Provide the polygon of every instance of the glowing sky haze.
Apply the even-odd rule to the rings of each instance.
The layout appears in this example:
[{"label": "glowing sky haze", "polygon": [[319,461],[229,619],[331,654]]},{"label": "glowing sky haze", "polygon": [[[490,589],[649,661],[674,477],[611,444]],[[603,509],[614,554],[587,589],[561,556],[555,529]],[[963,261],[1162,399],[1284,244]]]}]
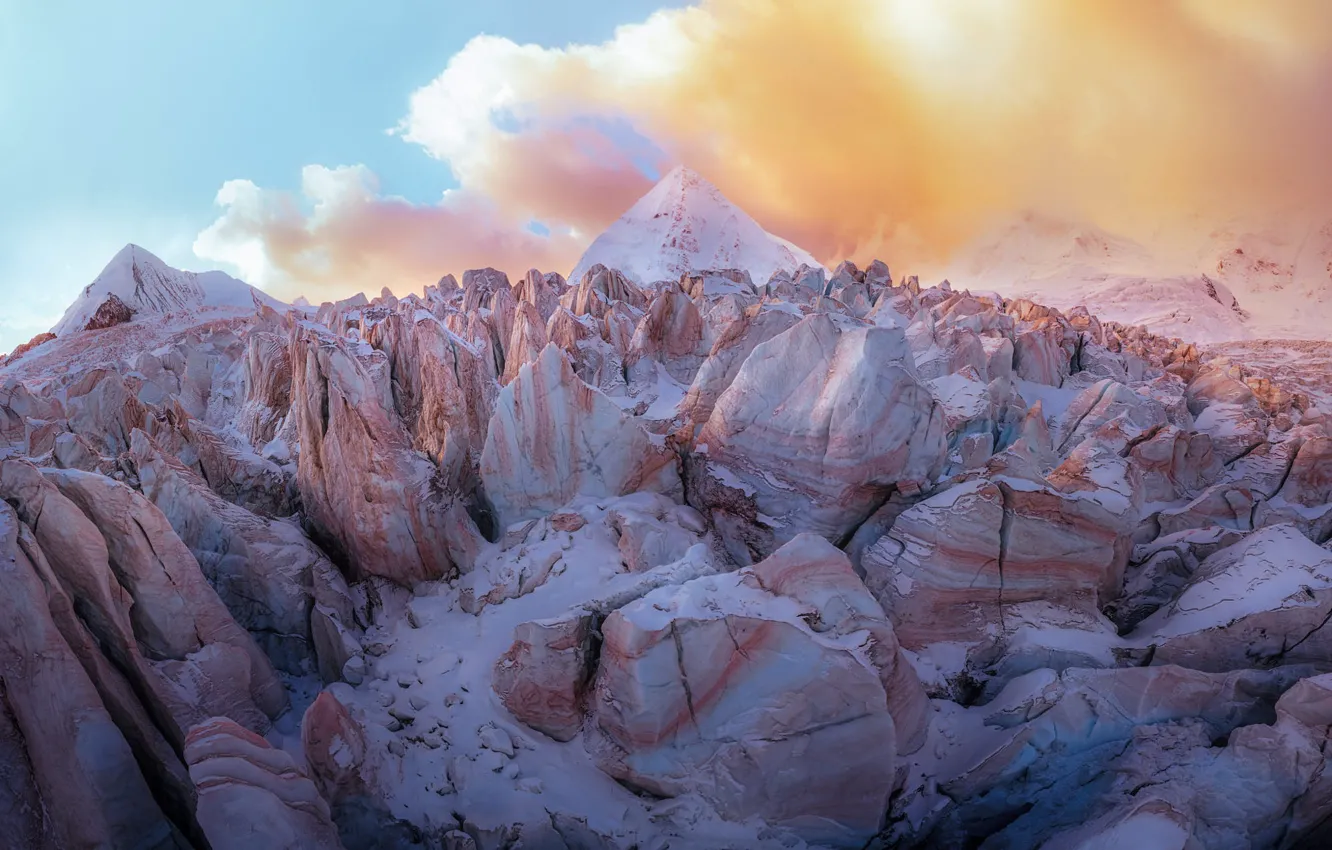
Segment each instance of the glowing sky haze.
[{"label": "glowing sky haze", "polygon": [[1135,238],[1163,240],[1239,216],[1276,216],[1327,198],[1332,173],[1332,3],[1310,0],[707,0],[689,7],[640,2],[335,4],[36,3],[0,0],[0,161],[7,202],[0,214],[0,291],[19,306],[0,321],[0,350],[43,330],[121,245],[134,240],[182,268],[225,268],[281,296],[339,297],[385,286],[404,292],[472,266],[569,271],[588,242],[677,162],[698,170],[766,227],[826,259],[938,261],[998,216],[1030,208],[1081,218]]}]

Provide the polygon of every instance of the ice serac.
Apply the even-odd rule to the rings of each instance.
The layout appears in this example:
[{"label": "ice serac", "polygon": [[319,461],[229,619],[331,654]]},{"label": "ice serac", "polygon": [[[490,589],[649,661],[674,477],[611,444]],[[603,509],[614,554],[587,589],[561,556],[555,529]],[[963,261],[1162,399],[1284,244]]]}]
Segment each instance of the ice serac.
[{"label": "ice serac", "polygon": [[697,371],[680,407],[680,415],[689,427],[687,436],[692,438],[695,430],[707,422],[719,397],[732,383],[744,363],[757,346],[788,330],[800,321],[800,317],[784,310],[775,309],[763,310],[756,306],[745,310],[719,333]]},{"label": "ice serac", "polygon": [[597,263],[620,271],[641,285],[661,280],[677,280],[686,273],[711,269],[743,269],[757,282],[765,282],[777,271],[793,273],[802,265],[820,267],[811,255],[785,240],[768,233],[749,216],[726,199],[712,184],[684,166],[675,168],[591,244],[569,277],[570,281],[581,281],[585,273]]},{"label": "ice serac", "polygon": [[302,325],[292,332],[293,410],[301,443],[298,474],[306,514],[317,540],[346,564],[354,578],[380,576],[405,585],[452,575],[457,571],[454,556],[466,551],[475,529],[460,501],[441,484],[439,467],[413,450],[412,439],[395,412],[384,379],[388,360],[382,352],[357,348],[313,325]]},{"label": "ice serac", "polygon": [[130,451],[143,493],[163,512],[239,623],[254,634],[276,666],[298,675],[313,661],[325,681],[338,680],[347,661],[360,652],[350,591],[338,570],[292,521],[264,519],[219,497],[179,462],[159,449],[142,431],[134,432]]},{"label": "ice serac", "polygon": [[[698,793],[730,818],[762,817],[823,845],[858,846],[878,831],[895,782],[897,754],[924,729],[924,699],[910,669],[900,661],[891,627],[841,554],[823,540],[802,535],[756,567],[656,590],[611,614],[602,625],[604,642],[594,688],[588,746],[601,768],[627,784],[662,796]],[[890,710],[903,705],[900,729]]]},{"label": "ice serac", "polygon": [[332,821],[329,808],[311,779],[301,771],[287,752],[273,748],[267,741],[225,718],[210,718],[193,727],[186,738],[185,757],[199,793],[198,818],[213,850],[342,850],[343,846]]},{"label": "ice serac", "polygon": [[289,306],[222,272],[191,273],[172,268],[143,248],[131,244],[122,249],[69,307],[51,332],[60,337],[86,330],[100,329],[147,316],[211,307],[230,308],[251,311],[259,304],[285,311]]},{"label": "ice serac", "polygon": [[501,383],[508,384],[516,377],[522,366],[536,361],[549,341],[546,330],[546,318],[542,318],[537,307],[525,301],[519,303],[516,309],[513,330],[506,348],[505,370]]},{"label": "ice serac", "polygon": [[[446,483],[455,493],[474,490],[478,460],[498,387],[489,378],[480,353],[452,332],[435,317],[419,310],[415,315],[391,314],[372,328],[368,336],[371,343],[388,356],[392,376],[394,406],[412,436],[414,446],[429,455],[441,468]],[[507,295],[507,290],[499,290],[496,295]]]},{"label": "ice serac", "polygon": [[0,636],[0,750],[8,757],[0,774],[0,822],[8,829],[3,841],[14,847],[140,847],[160,850],[189,847],[183,837],[162,812],[135,760],[135,754],[107,710],[96,688],[51,617],[48,591],[33,559],[37,552],[20,544],[21,524],[13,508],[0,501],[0,616],[5,626]]},{"label": "ice serac", "polygon": [[1151,647],[1153,663],[1176,663],[1203,670],[1223,671],[1253,664],[1324,663],[1332,649],[1332,631],[1327,625],[1332,616],[1332,553],[1309,541],[1291,524],[1266,527],[1205,559],[1176,599],[1143,622],[1129,638],[1138,646]]},{"label": "ice serac", "polygon": [[[178,746],[187,728],[201,718],[221,713],[262,732],[286,706],[287,696],[265,655],[233,619],[203,577],[196,562],[155,507],[122,484],[97,474],[68,470],[38,470],[21,460],[0,463],[0,489],[42,550],[41,566],[53,587],[77,601],[78,620],[61,620],[62,629],[122,722],[144,734],[130,742],[157,758],[157,732],[141,721],[145,709],[170,742]],[[131,686],[141,710],[123,699]]]},{"label": "ice serac", "polygon": [[915,376],[905,335],[898,329],[866,326],[826,314],[815,314],[754,349],[729,387],[721,395],[698,436],[689,476],[692,503],[711,516],[733,556],[742,562],[760,559],[801,532],[813,532],[839,544],[897,489],[916,489],[940,470],[946,445],[943,412]]},{"label": "ice serac", "polygon": [[[1061,493],[1048,484],[1000,477],[993,481],[978,479],[952,487],[902,512],[889,532],[861,556],[867,582],[893,617],[904,646],[919,652],[939,643],[965,648],[971,662],[988,663],[1031,627],[1098,631],[1099,607],[1119,593],[1130,546],[1127,528],[1101,505]],[[1047,651],[1025,664],[1060,666],[1088,663],[1088,653],[1072,640],[1065,651]],[[1008,664],[1024,664],[1015,652]]]},{"label": "ice serac", "polygon": [[[168,699],[178,706],[176,713],[182,720],[208,709],[247,720],[253,727],[266,728],[264,717],[276,717],[287,705],[287,694],[266,656],[235,620],[204,577],[195,558],[173,530],[165,516],[142,495],[105,476],[74,470],[47,470],[42,475],[90,520],[102,535],[114,577],[133,601],[129,616],[136,637],[150,658],[163,660],[159,667],[162,677],[175,686]],[[0,473],[8,480],[9,468]]]},{"label": "ice serac", "polygon": [[244,382],[246,398],[238,417],[238,428],[257,446],[263,446],[275,438],[290,410],[291,372],[290,351],[285,337],[279,334],[265,331],[256,331],[248,337],[244,363]]},{"label": "ice serac", "polygon": [[677,456],[602,393],[584,383],[559,349],[549,344],[534,364],[522,367],[516,379],[501,391],[481,458],[481,473],[488,496],[504,526],[552,512],[578,495],[604,497],[646,491],[678,496],[680,491]]}]

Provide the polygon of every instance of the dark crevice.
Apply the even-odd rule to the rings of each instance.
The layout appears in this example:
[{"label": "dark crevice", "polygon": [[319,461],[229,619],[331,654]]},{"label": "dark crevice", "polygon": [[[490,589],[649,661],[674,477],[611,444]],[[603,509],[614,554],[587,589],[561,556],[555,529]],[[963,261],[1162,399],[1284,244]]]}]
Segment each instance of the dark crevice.
[{"label": "dark crevice", "polygon": [[1299,454],[1298,446],[1292,453],[1285,467],[1279,482],[1269,493],[1265,494],[1268,499],[1275,498],[1278,493],[1284,488],[1293,470],[1294,466]]},{"label": "dark crevice", "polygon": [[1010,486],[1002,481],[996,481],[1001,497],[1001,523],[999,533],[999,547],[997,565],[999,578],[998,601],[999,616],[1001,631],[1001,641],[1006,633],[1003,592],[1004,593],[1005,567],[1012,529],[1013,517],[1013,510],[1011,506],[1014,496]]},{"label": "dark crevice", "polygon": [[1073,438],[1084,420],[1095,410],[1110,388],[1112,381],[1107,380],[1102,383],[1097,397],[1086,409],[1066,432],[1058,447],[1059,454],[1064,455],[1069,443]]},{"label": "dark crevice", "polygon": [[1265,442],[1259,442],[1245,449],[1236,457],[1224,465],[1229,466],[1247,457],[1259,448],[1265,445],[1271,445]]},{"label": "dark crevice", "polygon": [[1128,440],[1125,447],[1120,453],[1120,458],[1128,458],[1134,448],[1143,443],[1155,438],[1164,429],[1165,425],[1157,424],[1141,434]]},{"label": "dark crevice", "polygon": [[672,621],[670,628],[676,651],[676,657],[678,669],[690,717],[696,729],[699,727],[691,687],[685,669],[683,643],[675,621]]},{"label": "dark crevice", "polygon": [[[1329,605],[1328,611],[1317,625],[1292,645],[1286,646],[1283,639],[1283,647],[1276,659],[1278,663],[1284,660],[1285,656],[1297,648],[1325,627],[1332,618],[1332,605]],[[1306,592],[1309,592],[1306,587]]]}]

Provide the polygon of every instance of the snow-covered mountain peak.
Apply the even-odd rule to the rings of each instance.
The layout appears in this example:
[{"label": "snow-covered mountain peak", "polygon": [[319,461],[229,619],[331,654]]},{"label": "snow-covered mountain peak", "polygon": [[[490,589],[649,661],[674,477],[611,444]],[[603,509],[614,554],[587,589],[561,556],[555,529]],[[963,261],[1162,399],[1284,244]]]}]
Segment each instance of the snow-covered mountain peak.
[{"label": "snow-covered mountain peak", "polygon": [[729,200],[710,182],[689,168],[680,165],[670,172],[590,245],[569,278],[575,282],[596,263],[618,269],[639,284],[677,278],[688,272],[735,267],[747,271],[755,283],[762,284],[777,270],[793,272],[801,265],[820,266],[813,256],[788,241],[765,231],[757,222]]},{"label": "snow-covered mountain peak", "polygon": [[688,209],[697,215],[706,216],[709,211],[717,211],[726,214],[732,206],[716,187],[696,172],[682,165],[667,173],[629,212],[650,212],[653,216],[668,215],[678,209]]},{"label": "snow-covered mountain peak", "polygon": [[134,244],[128,244],[117,253],[92,282],[85,287],[52,330],[59,337],[93,327],[101,327],[144,316],[196,310],[203,307],[253,309],[256,300],[276,309],[285,310],[287,305],[251,286],[224,273],[216,271],[197,273],[175,269],[147,250]]}]

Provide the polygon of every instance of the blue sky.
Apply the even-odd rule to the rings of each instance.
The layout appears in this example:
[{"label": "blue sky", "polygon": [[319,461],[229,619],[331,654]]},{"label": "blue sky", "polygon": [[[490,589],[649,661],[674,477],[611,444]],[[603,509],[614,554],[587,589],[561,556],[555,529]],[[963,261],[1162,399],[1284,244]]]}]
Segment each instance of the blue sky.
[{"label": "blue sky", "polygon": [[162,0],[117,0],[109,3],[68,0],[0,0],[0,300],[13,307],[0,317],[0,352],[48,327],[76,294],[127,241],[141,244],[179,267],[207,268],[190,250],[194,237],[219,215],[213,198],[224,181],[243,177],[265,187],[295,187],[305,164],[366,164],[378,175],[383,192],[420,203],[435,201],[453,182],[447,165],[386,132],[406,114],[409,95],[444,70],[449,58],[480,32],[548,46],[605,41],[619,24],[641,21],[666,3],[643,0],[517,0],[357,3],[340,0],[246,0],[207,4]]}]

